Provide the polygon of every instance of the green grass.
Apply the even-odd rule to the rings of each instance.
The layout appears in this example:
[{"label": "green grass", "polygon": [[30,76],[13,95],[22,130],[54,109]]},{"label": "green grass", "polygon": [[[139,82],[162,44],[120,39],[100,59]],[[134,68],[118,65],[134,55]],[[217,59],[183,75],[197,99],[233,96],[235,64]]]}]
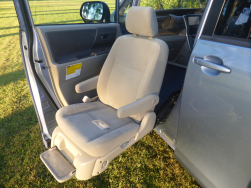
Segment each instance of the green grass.
[{"label": "green grass", "polygon": [[[156,133],[152,132],[115,159],[104,173],[87,181],[79,181],[74,178],[63,184],[59,184],[53,177],[42,163],[39,157],[40,153],[46,150],[43,145],[38,123],[30,95],[24,71],[19,47],[18,22],[12,1],[0,1],[0,187],[200,187],[197,183],[180,164],[176,161],[172,150],[168,146]],[[56,12],[60,13],[60,19],[55,21],[60,22],[69,19],[76,19],[62,16],[69,15],[62,12],[68,12],[67,8],[72,8],[71,12],[77,11],[76,16],[78,13],[79,3],[73,6],[67,5],[60,8],[65,10],[60,12],[58,8]],[[50,22],[53,17],[47,16],[42,19],[45,22]],[[46,1],[36,1],[37,5],[41,5]],[[54,9],[51,7],[47,6],[47,12]],[[70,1],[61,1],[69,4]],[[40,13],[46,10],[38,10]]]},{"label": "green grass", "polygon": [[[82,0],[51,0],[29,0],[31,10],[34,22],[36,25],[41,24],[60,24],[79,23],[83,23],[83,21],[81,17],[80,16],[80,8],[84,1]],[[111,13],[114,11],[115,7],[115,0],[106,0],[102,1],[104,2],[109,6],[110,12]],[[99,0],[94,0],[97,1]]]}]

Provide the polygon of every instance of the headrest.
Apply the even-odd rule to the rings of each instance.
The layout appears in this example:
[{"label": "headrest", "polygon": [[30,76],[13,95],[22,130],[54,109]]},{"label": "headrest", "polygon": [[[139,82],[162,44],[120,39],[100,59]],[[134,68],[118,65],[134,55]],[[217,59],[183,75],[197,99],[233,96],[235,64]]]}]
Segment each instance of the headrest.
[{"label": "headrest", "polygon": [[152,7],[144,7],[134,6],[130,8],[129,9],[126,18],[126,28],[130,33],[135,34],[147,36],[152,37],[157,35],[158,33],[158,25],[155,11],[154,10]]}]

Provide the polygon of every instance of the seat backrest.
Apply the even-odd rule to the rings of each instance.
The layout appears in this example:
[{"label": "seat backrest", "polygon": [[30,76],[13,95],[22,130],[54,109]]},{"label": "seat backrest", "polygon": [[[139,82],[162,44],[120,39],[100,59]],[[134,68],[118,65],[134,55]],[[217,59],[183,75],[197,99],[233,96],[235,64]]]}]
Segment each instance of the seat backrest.
[{"label": "seat backrest", "polygon": [[[98,95],[101,101],[102,102],[116,109],[136,101],[136,100],[141,98],[150,94],[159,94],[163,79],[167,62],[168,52],[168,46],[164,41],[152,38],[158,34],[158,26],[155,12],[153,8],[147,7],[131,7],[127,13],[126,22],[126,29],[134,35],[125,35],[118,38],[115,42],[104,64],[99,77],[97,88]],[[143,112],[131,117],[140,122],[147,112]]]}]

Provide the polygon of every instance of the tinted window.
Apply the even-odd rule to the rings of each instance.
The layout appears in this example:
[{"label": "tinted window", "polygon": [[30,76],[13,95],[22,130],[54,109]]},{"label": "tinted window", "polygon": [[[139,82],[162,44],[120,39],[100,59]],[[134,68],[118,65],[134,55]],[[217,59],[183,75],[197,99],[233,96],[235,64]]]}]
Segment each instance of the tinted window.
[{"label": "tinted window", "polygon": [[[80,15],[80,9],[82,4],[88,0],[48,0],[44,1],[38,0],[29,0],[29,3],[33,19],[34,24],[37,25],[59,24],[69,24],[84,23]],[[110,10],[111,18],[111,22],[114,22],[114,12],[116,4],[116,0],[103,0],[108,6]]]},{"label": "tinted window", "polygon": [[250,34],[251,18],[250,16],[251,0],[226,0],[226,1],[223,8],[217,25],[214,34],[217,35],[226,36],[231,37],[248,39],[250,38]]}]

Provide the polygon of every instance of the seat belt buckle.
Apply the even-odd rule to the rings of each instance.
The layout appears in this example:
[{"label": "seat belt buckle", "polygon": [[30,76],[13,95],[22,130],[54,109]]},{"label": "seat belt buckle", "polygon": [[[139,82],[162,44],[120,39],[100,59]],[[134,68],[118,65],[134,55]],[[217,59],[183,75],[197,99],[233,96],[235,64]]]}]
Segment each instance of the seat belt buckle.
[{"label": "seat belt buckle", "polygon": [[89,96],[83,96],[85,97],[81,100],[85,103],[93,102],[97,100],[98,100],[98,96],[91,98],[87,97]]},{"label": "seat belt buckle", "polygon": [[84,96],[82,100],[85,104],[86,103],[92,102],[92,99],[87,96]]}]

